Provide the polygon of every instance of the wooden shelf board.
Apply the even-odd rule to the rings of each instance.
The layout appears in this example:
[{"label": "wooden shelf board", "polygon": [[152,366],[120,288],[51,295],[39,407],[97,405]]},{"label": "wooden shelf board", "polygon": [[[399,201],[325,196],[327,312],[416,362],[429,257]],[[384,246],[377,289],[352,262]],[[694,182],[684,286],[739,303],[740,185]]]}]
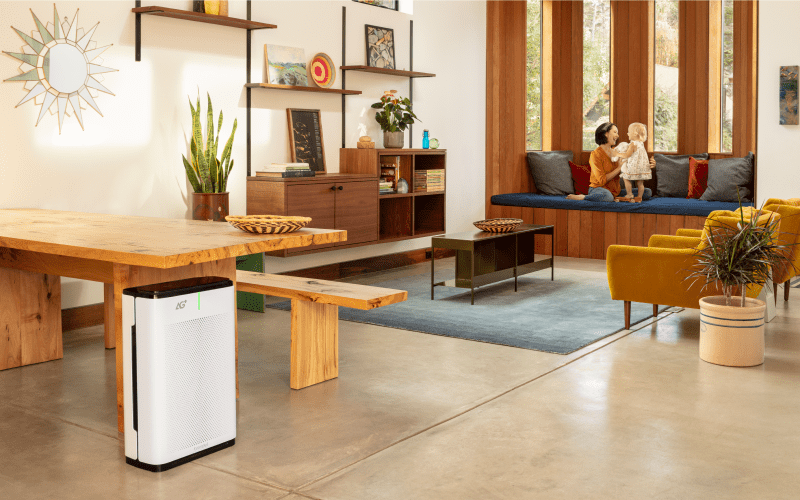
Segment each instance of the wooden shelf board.
[{"label": "wooden shelf board", "polygon": [[440,195],[444,195],[446,191],[436,191],[432,192],[415,192],[414,195],[417,196],[425,196]]},{"label": "wooden shelf board", "polygon": [[169,8],[158,6],[145,6],[131,9],[133,13],[153,15],[206,23],[251,30],[260,29],[276,29],[276,25],[236,18]]},{"label": "wooden shelf board", "polygon": [[343,71],[357,71],[373,73],[386,74],[396,76],[400,76],[412,78],[435,77],[435,74],[429,73],[381,68],[366,66],[342,66],[339,68]]},{"label": "wooden shelf board", "polygon": [[443,231],[435,230],[437,231],[433,231],[421,232],[415,233],[414,238],[417,238],[430,236],[441,235],[445,234],[445,232]]},{"label": "wooden shelf board", "polygon": [[257,89],[269,89],[294,91],[313,92],[351,95],[359,95],[363,93],[361,91],[330,88],[324,88],[308,86],[296,86],[262,83],[250,83],[245,85],[245,87]]},{"label": "wooden shelf board", "polygon": [[433,154],[444,154],[446,151],[446,149],[423,149],[419,148],[415,149],[404,148],[396,149],[379,148],[375,148],[379,155],[395,155],[424,153]]},{"label": "wooden shelf board", "polygon": [[379,199],[404,198],[402,197],[413,197],[415,193],[397,193],[393,194],[387,194],[379,195]]}]

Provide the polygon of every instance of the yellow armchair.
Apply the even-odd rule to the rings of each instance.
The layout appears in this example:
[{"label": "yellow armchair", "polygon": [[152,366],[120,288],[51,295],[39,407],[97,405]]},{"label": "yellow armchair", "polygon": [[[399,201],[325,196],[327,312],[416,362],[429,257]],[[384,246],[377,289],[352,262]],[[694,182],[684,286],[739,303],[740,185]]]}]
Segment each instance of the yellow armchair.
[{"label": "yellow armchair", "polygon": [[[695,251],[706,242],[700,235],[719,224],[735,225],[741,216],[729,211],[717,211],[710,214],[703,230],[690,233],[679,230],[684,236],[652,235],[647,247],[616,245],[609,246],[606,257],[608,281],[612,299],[624,301],[625,328],[630,330],[630,302],[651,303],[655,316],[659,305],[664,305],[699,309],[699,299],[703,297],[722,294],[722,289],[715,285],[706,287],[703,291],[703,280],[687,279],[696,263]],[[749,286],[747,292],[748,297],[757,297],[761,290],[762,286]],[[781,218],[778,214],[763,212],[759,220],[766,224],[770,217]],[[754,211],[745,213],[752,216]]]},{"label": "yellow armchair", "polygon": [[800,199],[768,199],[763,208],[781,215],[780,231],[778,238],[779,244],[788,246],[788,252],[792,263],[776,267],[773,271],[773,279],[775,300],[777,303],[777,292],[779,284],[784,284],[784,300],[788,301],[790,287],[789,281],[796,276],[800,265],[800,229]]}]

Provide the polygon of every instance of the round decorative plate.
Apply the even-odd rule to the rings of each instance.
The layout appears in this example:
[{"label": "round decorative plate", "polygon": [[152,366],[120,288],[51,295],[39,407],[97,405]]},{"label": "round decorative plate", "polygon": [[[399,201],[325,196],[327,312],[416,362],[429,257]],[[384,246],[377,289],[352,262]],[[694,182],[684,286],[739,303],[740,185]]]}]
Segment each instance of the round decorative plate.
[{"label": "round decorative plate", "polygon": [[497,218],[495,219],[491,219],[479,221],[473,223],[477,228],[487,232],[498,233],[511,232],[524,222],[522,219],[510,218]]},{"label": "round decorative plate", "polygon": [[324,53],[317,53],[311,61],[310,69],[311,77],[317,86],[324,88],[329,88],[333,85],[335,78],[335,67],[332,61],[328,55]]},{"label": "round decorative plate", "polygon": [[251,215],[249,216],[228,216],[224,219],[238,229],[248,232],[260,234],[281,234],[295,231],[307,225],[312,219],[307,217],[285,216],[261,215]]}]

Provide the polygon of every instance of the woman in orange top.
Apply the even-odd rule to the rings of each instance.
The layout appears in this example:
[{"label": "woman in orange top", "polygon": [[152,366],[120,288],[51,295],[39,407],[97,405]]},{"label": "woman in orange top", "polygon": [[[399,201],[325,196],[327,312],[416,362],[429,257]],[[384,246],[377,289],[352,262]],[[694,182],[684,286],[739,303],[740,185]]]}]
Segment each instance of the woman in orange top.
[{"label": "woman in orange top", "polygon": [[[612,202],[620,193],[619,175],[621,171],[621,167],[610,159],[616,155],[612,149],[619,136],[618,130],[615,124],[607,122],[597,128],[595,134],[595,140],[598,146],[590,155],[590,187],[587,195],[577,194],[568,195],[566,199],[579,200]],[[649,199],[652,194],[650,189],[644,189],[643,200]],[[651,165],[655,161],[651,159]]]}]

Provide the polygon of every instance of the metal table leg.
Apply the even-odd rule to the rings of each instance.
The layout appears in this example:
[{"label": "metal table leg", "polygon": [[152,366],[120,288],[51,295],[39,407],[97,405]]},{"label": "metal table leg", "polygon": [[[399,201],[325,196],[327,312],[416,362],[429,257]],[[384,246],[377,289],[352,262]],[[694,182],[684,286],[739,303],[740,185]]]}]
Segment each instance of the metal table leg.
[{"label": "metal table leg", "polygon": [[432,244],[431,251],[431,300],[434,300],[434,266],[435,252],[435,248]]},{"label": "metal table leg", "polygon": [[554,226],[552,230],[551,243],[551,281],[554,281],[554,250],[555,232],[555,228]]}]

